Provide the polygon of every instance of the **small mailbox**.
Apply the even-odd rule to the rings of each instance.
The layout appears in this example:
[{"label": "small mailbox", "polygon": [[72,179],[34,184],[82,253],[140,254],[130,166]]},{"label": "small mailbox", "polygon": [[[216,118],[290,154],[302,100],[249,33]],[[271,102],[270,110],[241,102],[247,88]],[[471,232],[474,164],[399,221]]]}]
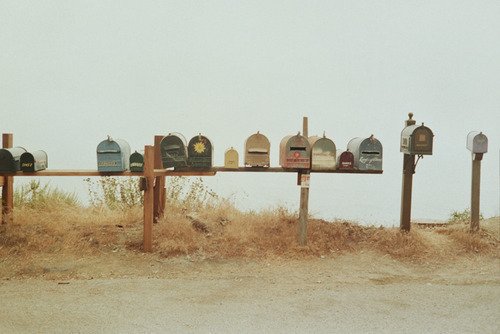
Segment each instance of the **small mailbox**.
[{"label": "small mailbox", "polygon": [[187,148],[186,139],[182,134],[178,133],[171,133],[164,137],[160,143],[162,159],[162,163],[164,168],[168,168],[172,167],[177,168],[182,168],[187,166],[188,155]]},{"label": "small mailbox", "polygon": [[21,171],[26,172],[35,172],[46,169],[48,166],[48,160],[47,155],[45,151],[40,150],[38,151],[30,152],[26,152],[21,155],[20,160],[20,167]]},{"label": "small mailbox", "polygon": [[287,136],[283,138],[280,144],[280,165],[284,168],[309,169],[311,165],[311,154],[310,145],[308,139],[298,133],[297,135]]},{"label": "small mailbox", "polygon": [[347,150],[338,155],[337,162],[337,169],[342,170],[350,170],[354,169],[354,157],[353,153]]},{"label": "small mailbox", "polygon": [[486,135],[485,135],[481,132],[473,131],[468,134],[467,138],[467,142],[466,146],[468,150],[475,154],[487,153],[488,147],[488,139]]},{"label": "small mailbox", "polygon": [[213,147],[209,139],[203,135],[199,134],[190,140],[188,146],[188,166],[195,168],[212,168],[213,152]]},{"label": "small mailbox", "polygon": [[336,166],[336,146],[332,140],[323,135],[323,137],[315,136],[309,137],[309,141],[311,148],[311,170],[335,170]]},{"label": "small mailbox", "polygon": [[417,155],[432,155],[433,147],[433,138],[434,136],[431,130],[422,123],[420,126],[415,124],[407,126],[402,130],[401,137],[401,142],[400,151],[406,154]]},{"label": "small mailbox", "polygon": [[130,162],[129,164],[131,173],[132,172],[143,172],[144,170],[144,158],[143,154],[140,153],[136,151],[130,155]]},{"label": "small mailbox", "polygon": [[27,151],[21,147],[13,147],[15,148],[0,149],[0,172],[15,172],[20,170],[20,156]]},{"label": "small mailbox", "polygon": [[270,167],[270,143],[267,137],[259,132],[257,132],[246,139],[245,144],[245,166],[258,167]]},{"label": "small mailbox", "polygon": [[365,138],[357,137],[350,140],[346,148],[353,154],[354,158],[354,168],[360,170],[382,170],[383,152],[382,144],[372,134],[369,138]]},{"label": "small mailbox", "polygon": [[238,169],[239,165],[239,156],[237,151],[232,147],[230,149],[226,150],[224,157],[224,166],[225,168],[234,169]]},{"label": "small mailbox", "polygon": [[121,172],[129,169],[130,157],[130,152],[131,152],[129,144],[125,140],[121,139],[112,139],[109,135],[107,139],[99,143],[97,147],[97,167],[98,171],[105,172]]}]

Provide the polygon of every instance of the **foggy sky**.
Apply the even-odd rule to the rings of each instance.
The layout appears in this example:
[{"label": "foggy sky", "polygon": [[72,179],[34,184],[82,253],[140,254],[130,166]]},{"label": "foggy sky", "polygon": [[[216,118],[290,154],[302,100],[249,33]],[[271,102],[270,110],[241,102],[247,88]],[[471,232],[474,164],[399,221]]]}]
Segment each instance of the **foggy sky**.
[{"label": "foggy sky", "polygon": [[[481,211],[487,216],[499,215],[500,63],[500,3],[496,1],[28,1],[0,0],[0,132],[14,132],[14,143],[30,150],[42,149],[48,152],[50,169],[96,168],[95,147],[108,135],[127,140],[134,151],[152,143],[154,135],[180,131],[188,139],[201,132],[211,139],[215,147],[215,165],[223,165],[223,152],[232,145],[242,154],[245,138],[259,130],[271,139],[271,164],[277,167],[280,138],[301,131],[302,116],[309,116],[309,135],[326,133],[343,150],[351,138],[374,134],[384,145],[384,175],[311,175],[310,211],[321,218],[338,217],[385,225],[399,222],[402,156],[399,150],[399,137],[408,112],[413,112],[418,123],[423,122],[435,132],[434,155],[420,160],[414,180],[412,217],[445,219],[453,210],[462,210],[470,205],[471,156],[465,147],[466,135],[473,130],[482,131],[489,137],[489,150],[482,163]],[[231,197],[244,209],[257,209],[282,203],[293,209],[298,208],[299,189],[293,174],[221,174],[203,180],[218,193]],[[81,179],[53,178],[50,183],[85,195],[85,188]],[[16,177],[16,185],[27,181]]]}]

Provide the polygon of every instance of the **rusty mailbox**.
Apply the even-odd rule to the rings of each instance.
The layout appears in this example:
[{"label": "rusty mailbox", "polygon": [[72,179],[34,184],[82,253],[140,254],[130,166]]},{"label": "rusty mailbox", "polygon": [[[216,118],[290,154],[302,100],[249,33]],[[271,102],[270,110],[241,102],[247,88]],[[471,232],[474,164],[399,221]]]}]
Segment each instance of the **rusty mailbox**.
[{"label": "rusty mailbox", "polygon": [[129,165],[131,173],[132,172],[143,172],[144,170],[144,155],[136,151],[130,155],[130,161]]},{"label": "rusty mailbox", "polygon": [[15,172],[20,170],[20,156],[27,151],[21,147],[13,147],[15,148],[0,149],[0,172]]},{"label": "rusty mailbox", "polygon": [[129,144],[125,140],[121,139],[112,139],[109,135],[108,138],[98,144],[97,149],[97,167],[98,171],[103,172],[120,172],[125,171],[129,169],[130,157],[130,152],[131,152]]},{"label": "rusty mailbox", "polygon": [[20,167],[21,171],[26,172],[35,172],[46,169],[48,166],[48,160],[47,153],[42,150],[31,152],[25,152],[21,155],[20,160]]},{"label": "rusty mailbox", "polygon": [[186,141],[185,137],[179,133],[170,133],[169,135],[165,136],[162,140],[160,144],[161,149],[162,163],[164,168],[171,168],[169,167],[180,168],[187,167],[188,153]]},{"label": "rusty mailbox", "polygon": [[226,150],[224,157],[224,166],[225,168],[234,169],[238,169],[239,167],[239,155],[237,151],[232,147],[231,148]]},{"label": "rusty mailbox", "polygon": [[245,157],[244,165],[252,167],[270,167],[270,143],[267,137],[259,132],[257,132],[246,139],[245,144]]},{"label": "rusty mailbox", "polygon": [[431,130],[422,123],[420,126],[415,124],[407,126],[402,130],[401,135],[401,140],[400,151],[406,154],[415,155],[432,155],[433,151],[433,138],[434,136]]},{"label": "rusty mailbox", "polygon": [[311,151],[309,142],[307,138],[299,134],[284,137],[281,141],[280,146],[280,164],[283,168],[304,169],[310,169],[311,165]]},{"label": "rusty mailbox", "polygon": [[327,138],[324,133],[323,137],[314,136],[309,137],[309,141],[311,148],[311,170],[335,170],[336,166],[336,145],[331,139]]},{"label": "rusty mailbox", "polygon": [[200,134],[190,139],[188,146],[188,166],[195,168],[211,168],[213,160],[213,148],[212,144],[208,138]]},{"label": "rusty mailbox", "polygon": [[357,137],[350,140],[346,148],[353,154],[354,158],[354,168],[360,170],[382,170],[383,154],[383,148],[381,142],[372,135],[368,138]]},{"label": "rusty mailbox", "polygon": [[347,150],[338,155],[337,162],[337,169],[342,170],[350,170],[354,169],[354,157],[353,153],[348,150]]},{"label": "rusty mailbox", "polygon": [[480,154],[487,153],[488,147],[488,137],[481,132],[473,131],[468,134],[466,148],[470,151],[475,154]]}]

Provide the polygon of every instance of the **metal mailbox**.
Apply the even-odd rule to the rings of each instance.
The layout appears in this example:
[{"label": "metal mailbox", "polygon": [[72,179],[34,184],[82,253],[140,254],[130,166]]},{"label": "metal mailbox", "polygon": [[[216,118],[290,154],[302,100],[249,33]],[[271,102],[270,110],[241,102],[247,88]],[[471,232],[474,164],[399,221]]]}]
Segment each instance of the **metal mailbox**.
[{"label": "metal mailbox", "polygon": [[432,131],[422,123],[420,126],[415,124],[406,127],[402,130],[401,135],[401,142],[400,151],[406,154],[419,155],[432,155],[433,149],[433,138],[434,136]]},{"label": "metal mailbox", "polygon": [[314,136],[309,137],[309,141],[311,148],[311,170],[335,170],[336,166],[336,146],[334,142],[330,139],[323,135],[324,137]]},{"label": "metal mailbox", "polygon": [[350,140],[346,148],[353,154],[354,158],[354,168],[360,170],[382,170],[383,152],[383,148],[381,142],[372,135],[368,138],[357,137]]},{"label": "metal mailbox", "polygon": [[0,172],[15,172],[20,170],[20,156],[27,151],[21,147],[13,147],[15,148],[0,149]]},{"label": "metal mailbox", "polygon": [[47,153],[42,150],[31,152],[24,152],[20,157],[20,167],[21,171],[26,172],[35,172],[46,169],[48,166],[48,160]]},{"label": "metal mailbox", "polygon": [[213,159],[213,148],[212,144],[208,138],[200,134],[190,139],[188,146],[188,166],[195,168],[211,168]]},{"label": "metal mailbox", "polygon": [[225,168],[234,169],[238,169],[239,165],[239,156],[237,151],[232,147],[230,149],[226,150],[224,157],[224,166]]},{"label": "metal mailbox", "polygon": [[144,170],[144,155],[136,151],[130,155],[129,164],[131,173],[132,172],[143,172]]},{"label": "metal mailbox", "polygon": [[121,139],[112,139],[109,135],[107,139],[99,143],[97,147],[97,167],[98,171],[105,172],[121,172],[129,169],[130,157],[130,152],[131,152],[129,144],[125,140]]},{"label": "metal mailbox", "polygon": [[245,144],[245,160],[244,162],[245,166],[258,167],[270,167],[270,143],[267,137],[259,132],[257,132],[246,139]]},{"label": "metal mailbox", "polygon": [[353,153],[347,150],[338,155],[337,162],[337,169],[342,170],[350,170],[354,169],[354,157]]},{"label": "metal mailbox", "polygon": [[309,142],[307,138],[299,134],[284,137],[281,141],[280,146],[280,165],[284,168],[309,169],[311,166],[311,151]]},{"label": "metal mailbox", "polygon": [[468,150],[475,154],[486,153],[487,153],[488,147],[488,137],[481,132],[473,131],[468,134],[467,138],[467,142],[466,146]]},{"label": "metal mailbox", "polygon": [[187,167],[188,154],[186,140],[182,134],[178,133],[171,133],[164,137],[160,143],[162,159],[162,163],[164,168],[168,168],[172,167],[177,168]]}]

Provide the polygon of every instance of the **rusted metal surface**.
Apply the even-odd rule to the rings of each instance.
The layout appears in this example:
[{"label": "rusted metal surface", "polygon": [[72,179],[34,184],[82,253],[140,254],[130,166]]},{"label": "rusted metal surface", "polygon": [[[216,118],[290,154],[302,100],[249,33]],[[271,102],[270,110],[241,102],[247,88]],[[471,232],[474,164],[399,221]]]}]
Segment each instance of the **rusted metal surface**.
[{"label": "rusted metal surface", "polygon": [[246,139],[245,144],[244,165],[252,167],[270,167],[270,143],[267,137],[259,132],[257,132]]}]

